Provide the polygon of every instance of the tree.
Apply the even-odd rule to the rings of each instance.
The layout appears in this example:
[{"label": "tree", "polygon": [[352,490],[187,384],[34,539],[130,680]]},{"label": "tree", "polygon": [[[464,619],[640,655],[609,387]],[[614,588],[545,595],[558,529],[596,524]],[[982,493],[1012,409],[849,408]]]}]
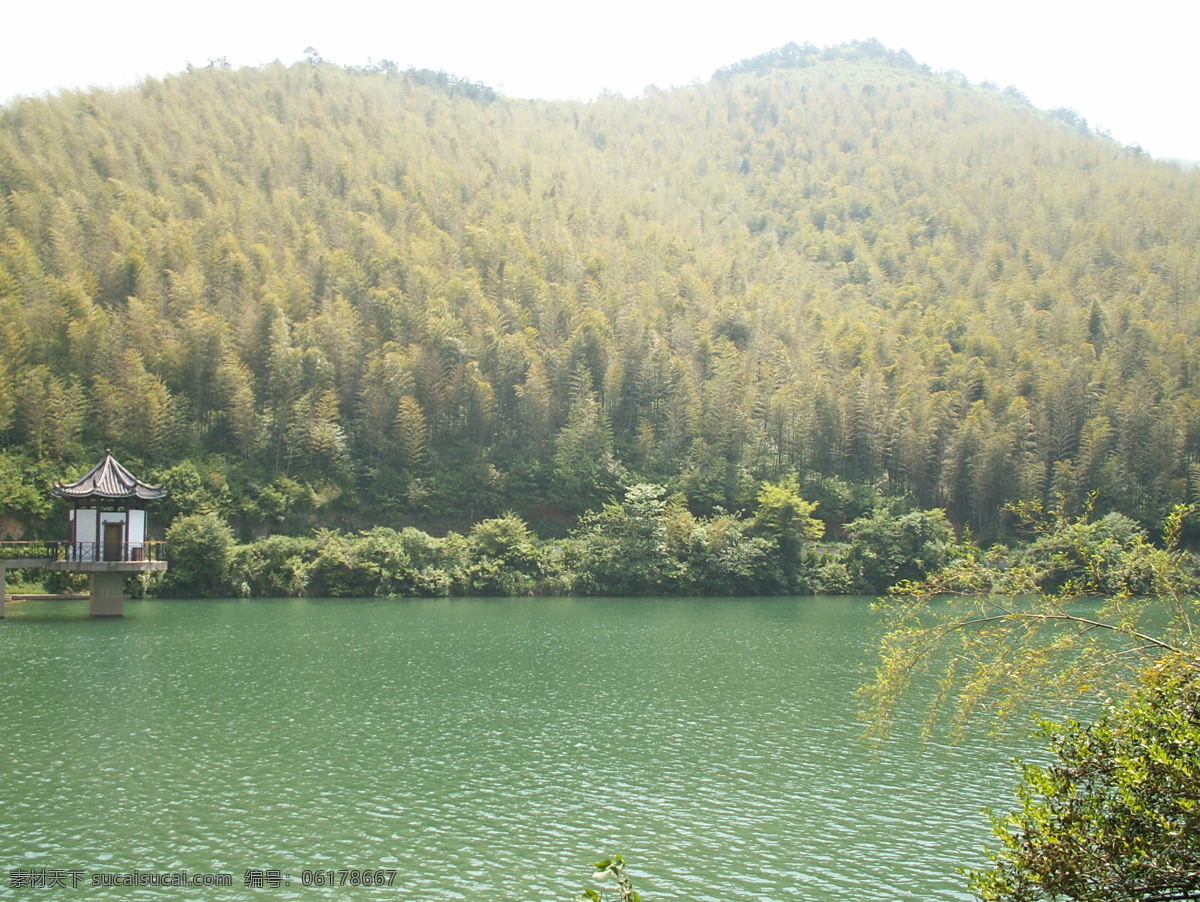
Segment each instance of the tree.
[{"label": "tree", "polygon": [[1056,760],[1048,766],[1024,765],[1019,808],[1008,816],[992,818],[1000,848],[989,853],[993,867],[969,872],[971,889],[985,902],[1035,902],[1039,900],[1077,900],[1081,902],[1159,902],[1200,898],[1200,671],[1197,660],[1170,660],[1150,669],[1134,695],[1089,726],[1071,721],[1057,728],[1044,724]]},{"label": "tree", "polygon": [[1058,516],[1037,523],[1041,533],[1023,560],[1000,550],[985,554],[974,549],[928,578],[896,587],[896,600],[880,605],[890,619],[874,679],[864,687],[875,734],[884,733],[896,704],[917,675],[936,674],[939,687],[929,725],[945,702],[952,700],[959,732],[972,716],[983,713],[1003,718],[1049,700],[1058,707],[1084,695],[1108,704],[1108,712],[1091,727],[1072,722],[1053,732],[1051,746],[1059,761],[1048,767],[1025,765],[1018,812],[995,821],[1002,848],[990,853],[993,869],[971,873],[971,887],[987,902],[1102,902],[1162,902],[1200,898],[1200,646],[1192,625],[1200,616],[1195,561],[1178,549],[1178,540],[1188,509],[1180,507],[1168,517],[1162,548],[1153,547],[1123,520],[1095,523]]},{"label": "tree", "polygon": [[578,558],[579,589],[589,594],[646,595],[670,591],[681,574],[681,565],[670,552],[667,542],[666,517],[668,507],[661,485],[639,484],[626,489],[624,501],[606,504],[600,511],[583,517],[575,536]]},{"label": "tree", "polygon": [[41,480],[49,481],[49,473],[39,472],[50,468],[43,466],[35,468],[15,454],[6,451],[0,453],[0,508],[8,518],[18,520],[23,534],[9,538],[21,537],[29,532],[30,528],[39,524],[52,511],[52,498],[37,482]]},{"label": "tree", "polygon": [[944,566],[955,536],[942,510],[913,511],[898,515],[887,504],[849,523],[845,530],[850,538],[848,566],[857,579],[862,591],[880,593],[897,582],[916,580]]},{"label": "tree", "polygon": [[516,513],[509,512],[500,517],[483,520],[473,527],[468,538],[473,560],[469,570],[471,592],[483,595],[513,596],[531,594],[536,587],[541,568],[541,558],[535,537],[523,520]]},{"label": "tree", "polygon": [[167,497],[157,505],[154,512],[156,519],[173,522],[180,516],[202,513],[216,513],[220,509],[225,487],[221,485],[217,491],[212,490],[211,478],[207,481],[194,462],[189,459],[167,469],[155,472],[152,478],[155,483],[167,489]]},{"label": "tree", "polygon": [[354,536],[331,530],[318,530],[312,549],[312,557],[305,570],[308,581],[306,591],[311,595],[341,597],[368,597],[447,596],[460,589],[466,582],[466,547],[462,537],[453,533],[439,539],[409,526],[399,531],[385,527],[375,527]]},{"label": "tree", "polygon": [[[1192,626],[1200,617],[1195,560],[1177,547],[1183,520],[1191,509],[1179,507],[1168,517],[1161,549],[1142,539],[1115,540],[1113,528],[1089,529],[1085,516],[1072,520],[1061,516],[1036,524],[1040,534],[1026,560],[997,550],[985,554],[974,548],[922,580],[899,584],[878,608],[888,619],[888,628],[879,643],[880,660],[873,678],[863,689],[875,733],[886,732],[893,710],[918,674],[935,675],[940,688],[930,713],[931,723],[945,704],[952,702],[959,731],[977,713],[1006,718],[1048,698],[1064,703],[1084,695],[1127,696],[1147,666],[1162,657],[1177,656],[1200,669],[1200,646]],[[1060,579],[1064,562],[1071,567],[1070,577]]]},{"label": "tree", "polygon": [[689,91],[524,106],[441,73],[303,63],[241,70],[200,69],[129,92],[94,91],[26,101],[0,116],[0,432],[5,448],[70,464],[107,444],[159,467],[228,454],[235,488],[289,474],[342,493],[317,509],[325,526],[421,516],[438,529],[468,525],[489,462],[505,475],[506,494],[487,510],[516,506],[557,526],[645,479],[685,492],[695,513],[752,508],[757,481],[794,471],[873,484],[909,493],[920,506],[947,504],[951,518],[990,536],[1009,527],[995,516],[1003,500],[1066,495],[1076,508],[1095,490],[1102,508],[1152,523],[1189,496],[1188,469],[1200,456],[1200,382],[1195,378],[1200,252],[1194,237],[1200,180],[1059,124],[995,91],[965,87],[877,47],[785,48]]},{"label": "tree", "polygon": [[176,596],[201,597],[226,596],[230,594],[230,569],[234,546],[233,532],[224,520],[211,513],[189,515],[177,518],[166,532],[170,567],[162,583],[165,594]]},{"label": "tree", "polygon": [[824,523],[813,516],[817,506],[815,502],[806,501],[800,496],[798,476],[792,474],[775,483],[765,482],[758,493],[755,520],[756,531],[774,542],[785,588],[789,591],[800,590],[800,572],[803,550],[806,544],[818,540],[824,533]]},{"label": "tree", "polygon": [[426,455],[426,441],[428,430],[424,413],[418,400],[411,395],[405,395],[398,400],[394,421],[395,440],[392,447],[392,461],[398,469],[411,474],[419,472]]},{"label": "tree", "polygon": [[679,589],[702,595],[748,595],[777,594],[782,588],[774,578],[776,574],[769,562],[775,549],[769,538],[748,535],[749,520],[719,511],[710,517],[695,518],[680,504],[670,512],[667,525],[668,543],[674,556],[682,563],[684,572],[678,583]]},{"label": "tree", "polygon": [[234,575],[234,586],[239,594],[252,597],[296,597],[305,595],[308,584],[308,566],[314,544],[313,539],[272,534],[249,545],[238,546],[234,551],[231,567]]},{"label": "tree", "polygon": [[555,495],[564,505],[577,512],[589,509],[618,490],[624,477],[624,468],[614,455],[611,426],[601,405],[592,393],[578,390],[572,399],[566,423],[555,442],[553,482]]},{"label": "tree", "polygon": [[[1154,566],[1157,552],[1141,527],[1133,520],[1119,513],[1111,513],[1093,522],[1087,515],[1069,520],[1056,510],[1021,555],[1042,590],[1053,592],[1065,589],[1075,594],[1098,595],[1130,594],[1144,595],[1154,590]],[[1039,509],[1021,506],[1017,509],[1026,519],[1040,515]]]}]

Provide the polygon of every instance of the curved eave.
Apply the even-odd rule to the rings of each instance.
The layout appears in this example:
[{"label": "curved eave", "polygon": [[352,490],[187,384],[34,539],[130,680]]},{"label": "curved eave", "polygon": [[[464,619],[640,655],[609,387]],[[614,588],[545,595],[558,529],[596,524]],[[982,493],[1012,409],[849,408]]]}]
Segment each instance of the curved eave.
[{"label": "curved eave", "polygon": [[167,492],[164,488],[147,484],[138,479],[112,457],[111,453],[106,453],[103,459],[78,481],[72,484],[57,483],[51,491],[54,495],[75,501],[149,501],[158,500],[166,496]]},{"label": "curved eave", "polygon": [[74,501],[86,501],[90,500],[111,501],[148,501],[159,500],[167,496],[165,488],[149,487],[150,491],[139,487],[131,491],[122,493],[108,493],[94,490],[72,491],[70,486],[55,485],[51,490],[53,495]]}]

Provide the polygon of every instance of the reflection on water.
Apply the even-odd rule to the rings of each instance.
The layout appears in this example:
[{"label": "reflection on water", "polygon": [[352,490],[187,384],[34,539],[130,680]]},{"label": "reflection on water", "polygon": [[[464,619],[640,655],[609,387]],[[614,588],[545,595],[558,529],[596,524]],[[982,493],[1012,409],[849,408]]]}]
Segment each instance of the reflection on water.
[{"label": "reflection on water", "polygon": [[[89,621],[83,605],[13,605],[0,628],[0,680],[7,704],[0,739],[0,898],[19,898],[8,877],[14,869],[75,869],[90,874],[141,871],[229,872],[235,887],[219,891],[221,900],[338,898],[345,890],[301,886],[302,871],[347,868],[396,869],[394,886],[354,889],[354,899],[565,899],[576,895],[598,857],[622,851],[642,893],[653,900],[917,900],[966,898],[956,867],[979,863],[988,828],[983,806],[1009,807],[1016,775],[1008,760],[1026,748],[985,743],[921,747],[911,722],[877,755],[862,746],[854,699],[873,624],[866,599],[534,600],[130,602],[120,621]],[[40,898],[209,899],[211,890],[90,888],[44,891]],[[244,886],[247,869],[278,869],[286,885],[264,890]]]}]

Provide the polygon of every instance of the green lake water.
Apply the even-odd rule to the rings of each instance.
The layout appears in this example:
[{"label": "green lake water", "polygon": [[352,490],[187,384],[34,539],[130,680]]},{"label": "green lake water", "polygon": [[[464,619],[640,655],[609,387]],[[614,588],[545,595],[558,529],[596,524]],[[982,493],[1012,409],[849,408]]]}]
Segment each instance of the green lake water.
[{"label": "green lake water", "polygon": [[[792,599],[328,600],[129,602],[123,620],[90,621],[82,603],[19,603],[0,624],[0,899],[183,900],[385,899],[390,900],[569,900],[587,882],[594,860],[621,851],[644,897],[654,900],[967,900],[957,866],[980,863],[990,829],[982,807],[1011,807],[1017,776],[1010,759],[1033,750],[1033,740],[975,740],[954,748],[920,743],[918,710],[879,754],[862,744],[855,699],[875,622],[867,598]],[[233,887],[94,887],[95,879],[134,873],[232,874]],[[393,871],[392,886],[341,888],[306,885],[339,868]],[[79,888],[14,887],[13,875],[74,871]]]}]

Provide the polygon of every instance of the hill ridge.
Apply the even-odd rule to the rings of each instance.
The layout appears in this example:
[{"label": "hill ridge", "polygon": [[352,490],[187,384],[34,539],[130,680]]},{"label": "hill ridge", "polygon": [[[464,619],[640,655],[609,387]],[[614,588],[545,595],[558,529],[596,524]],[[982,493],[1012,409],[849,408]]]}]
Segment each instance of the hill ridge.
[{"label": "hill ridge", "polygon": [[[0,418],[14,487],[28,484],[30,466],[80,465],[99,446],[169,479],[196,476],[203,502],[254,523],[360,522],[450,524],[509,508],[551,522],[594,507],[632,478],[664,482],[699,510],[745,507],[758,481],[797,471],[830,520],[852,514],[858,487],[940,507],[984,536],[1004,532],[1003,504],[1028,499],[1121,511],[1149,523],[1194,492],[1200,435],[1194,368],[1200,177],[1145,157],[1006,93],[956,82],[868,42],[843,52],[869,56],[763,68],[751,58],[701,86],[589,101],[516,101],[455,77],[317,63],[195,70],[120,92],[77,92],[14,104],[0,112]],[[807,61],[809,50],[792,44],[783,61]]]}]

